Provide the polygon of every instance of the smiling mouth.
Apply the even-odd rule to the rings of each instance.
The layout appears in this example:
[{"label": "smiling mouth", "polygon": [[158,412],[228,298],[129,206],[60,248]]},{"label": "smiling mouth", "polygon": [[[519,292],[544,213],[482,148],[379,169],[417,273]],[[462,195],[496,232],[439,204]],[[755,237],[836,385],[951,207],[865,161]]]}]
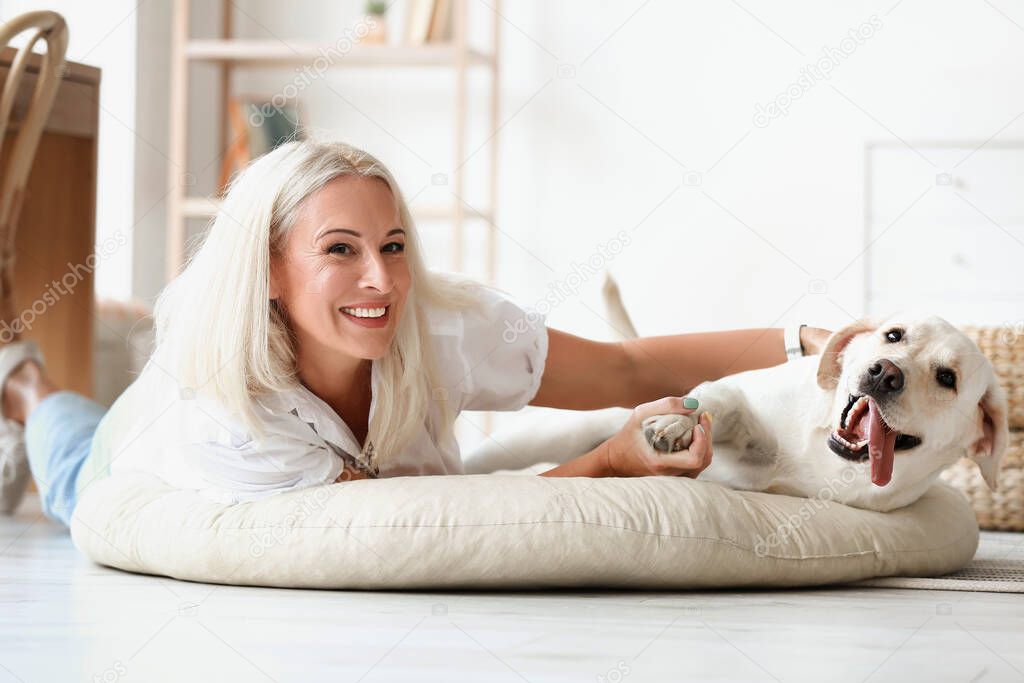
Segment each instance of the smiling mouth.
[{"label": "smiling mouth", "polygon": [[387,315],[390,306],[386,305],[378,307],[341,307],[339,310],[349,316],[360,318],[375,319],[382,318]]},{"label": "smiling mouth", "polygon": [[839,425],[828,437],[828,446],[833,452],[849,461],[860,462],[871,461],[872,482],[879,486],[885,486],[891,478],[895,451],[912,449],[921,443],[920,437],[898,432],[888,425],[875,401],[866,395],[850,395],[848,403],[840,416]]}]

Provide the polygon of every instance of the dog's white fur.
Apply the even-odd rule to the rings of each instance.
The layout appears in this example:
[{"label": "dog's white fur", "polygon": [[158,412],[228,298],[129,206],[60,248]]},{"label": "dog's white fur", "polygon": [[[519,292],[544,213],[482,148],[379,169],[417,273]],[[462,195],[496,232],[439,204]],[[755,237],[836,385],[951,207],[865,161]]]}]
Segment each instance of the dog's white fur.
[{"label": "dog's white fur", "polygon": [[[1007,400],[989,361],[966,335],[939,317],[908,319],[896,316],[880,321],[861,320],[834,333],[821,356],[804,357],[769,368],[743,372],[700,385],[686,394],[700,400],[700,410],[713,413],[713,462],[697,479],[718,482],[733,488],[808,497],[826,497],[857,507],[886,511],[917,501],[943,470],[965,455],[975,460],[990,488],[995,489],[999,463],[1008,441]],[[516,469],[543,462],[561,463],[585,453],[620,430],[632,412],[626,409],[616,409],[542,416],[526,427],[496,435],[467,456],[467,472]],[[868,367],[884,357],[904,371],[904,390],[877,403],[887,424],[897,431],[918,436],[923,442],[913,449],[896,451],[892,480],[883,487],[871,483],[870,463],[845,460],[825,445],[851,395],[865,394],[858,386]],[[646,419],[644,426],[649,441],[660,430],[688,445],[698,413],[689,416],[667,415]],[[936,367],[954,368],[958,377],[956,391],[944,387],[936,381]],[[896,327],[904,331],[902,342],[890,343],[885,334]]]}]

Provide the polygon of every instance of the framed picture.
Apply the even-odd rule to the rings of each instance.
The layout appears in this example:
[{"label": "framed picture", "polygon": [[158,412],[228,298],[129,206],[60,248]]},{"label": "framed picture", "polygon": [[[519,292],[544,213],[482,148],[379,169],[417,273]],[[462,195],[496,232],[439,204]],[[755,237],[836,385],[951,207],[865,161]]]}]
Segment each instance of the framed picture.
[{"label": "framed picture", "polygon": [[298,100],[285,100],[278,96],[239,95],[229,98],[227,110],[230,143],[224,153],[219,182],[220,192],[224,193],[233,174],[255,159],[288,141],[302,138]]}]

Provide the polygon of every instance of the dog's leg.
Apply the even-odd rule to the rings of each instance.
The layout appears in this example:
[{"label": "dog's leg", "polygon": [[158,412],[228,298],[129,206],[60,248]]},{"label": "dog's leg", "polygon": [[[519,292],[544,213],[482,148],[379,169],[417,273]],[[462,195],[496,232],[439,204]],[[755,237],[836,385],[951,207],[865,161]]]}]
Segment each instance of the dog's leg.
[{"label": "dog's leg", "polygon": [[487,473],[497,470],[515,470],[527,468],[540,463],[561,464],[588,452],[620,430],[632,413],[629,409],[611,408],[597,411],[545,411],[516,423],[514,427],[501,430],[479,444],[464,459],[464,469],[467,474]]},{"label": "dog's leg", "polygon": [[726,385],[713,382],[704,382],[686,395],[695,398],[700,402],[699,411],[687,415],[673,414],[658,415],[646,419],[642,424],[644,435],[653,448],[660,451],[673,452],[689,448],[692,442],[692,431],[702,413],[711,412],[714,419],[713,434],[716,441],[729,441],[733,439],[746,405],[745,397],[738,391]]},{"label": "dog's leg", "polygon": [[645,438],[657,451],[672,452],[685,449],[691,445],[693,430],[701,414],[709,411],[713,416],[712,434],[714,440],[712,464],[697,478],[720,482],[735,488],[750,490],[763,490],[770,485],[779,446],[767,425],[762,424],[750,407],[747,397],[738,388],[722,382],[705,382],[686,394],[700,400],[699,411],[688,415],[668,414],[651,417],[644,421],[642,427]]}]

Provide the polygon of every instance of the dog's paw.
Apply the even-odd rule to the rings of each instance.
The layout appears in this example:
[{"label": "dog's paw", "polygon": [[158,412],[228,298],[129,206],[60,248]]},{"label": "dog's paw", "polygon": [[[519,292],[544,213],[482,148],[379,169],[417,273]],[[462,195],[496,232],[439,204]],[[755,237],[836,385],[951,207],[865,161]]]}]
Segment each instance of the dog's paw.
[{"label": "dog's paw", "polygon": [[688,449],[692,442],[692,431],[698,421],[699,416],[695,414],[684,415],[676,414],[665,414],[650,417],[643,421],[642,428],[645,439],[656,450],[667,452],[672,452]]}]

